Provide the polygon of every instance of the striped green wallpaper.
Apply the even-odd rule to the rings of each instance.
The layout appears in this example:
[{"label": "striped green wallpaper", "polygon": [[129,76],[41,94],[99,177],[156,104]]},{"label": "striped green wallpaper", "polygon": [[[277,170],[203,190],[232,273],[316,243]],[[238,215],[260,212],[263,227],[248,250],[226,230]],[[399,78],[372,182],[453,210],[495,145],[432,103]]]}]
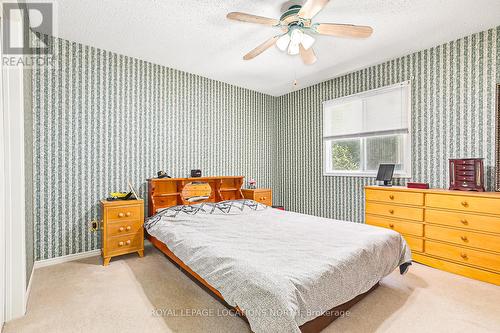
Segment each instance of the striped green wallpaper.
[{"label": "striped green wallpaper", "polygon": [[157,170],[164,170],[173,176],[184,177],[194,168],[201,168],[205,175],[241,175],[257,178],[261,186],[271,186],[274,167],[273,123],[274,98],[270,96],[110,52],[56,38],[50,38],[54,52],[54,66],[34,66],[33,71],[34,149],[34,236],[36,260],[45,259],[100,248],[100,234],[89,232],[88,221],[98,217],[98,200],[107,196],[110,191],[125,190],[128,179],[145,195],[145,179],[155,175]]},{"label": "striped green wallpaper", "polygon": [[448,184],[448,159],[455,157],[485,157],[487,187],[491,190],[494,182],[494,147],[495,83],[499,78],[500,27],[493,29],[364,69],[279,97],[277,104],[277,121],[280,126],[277,133],[278,156],[277,166],[280,177],[275,189],[275,197],[290,210],[350,221],[363,221],[364,209],[363,186],[374,183],[374,178],[358,177],[334,177],[322,175],[322,145],[321,130],[322,102],[328,100],[404,81],[410,80],[412,92],[412,169],[414,181],[429,182],[431,186],[445,188]]},{"label": "striped green wallpaper", "polygon": [[112,190],[125,190],[128,178],[145,194],[145,179],[161,169],[175,176],[185,176],[191,168],[201,168],[206,175],[242,175],[256,178],[261,186],[271,186],[274,191],[274,201],[293,211],[353,221],[363,221],[363,187],[374,182],[371,178],[345,177],[326,177],[322,175],[321,115],[323,101],[407,80],[411,81],[412,93],[413,180],[428,182],[437,187],[447,187],[447,159],[452,157],[481,156],[486,158],[488,188],[492,189],[494,157],[494,83],[499,79],[500,28],[496,28],[333,79],[277,98],[136,59],[52,37],[55,61],[53,66],[34,66],[32,74],[34,147],[33,162],[34,194],[34,236],[36,260],[45,259],[100,248],[99,235],[88,231],[88,221],[99,216],[97,202]]}]

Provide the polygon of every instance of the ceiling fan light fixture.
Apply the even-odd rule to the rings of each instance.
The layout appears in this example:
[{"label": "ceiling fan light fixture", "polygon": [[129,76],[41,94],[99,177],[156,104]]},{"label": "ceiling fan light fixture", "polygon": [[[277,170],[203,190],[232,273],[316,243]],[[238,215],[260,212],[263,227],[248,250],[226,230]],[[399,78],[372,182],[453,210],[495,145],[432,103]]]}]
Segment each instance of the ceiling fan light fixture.
[{"label": "ceiling fan light fixture", "polygon": [[302,39],[301,43],[304,48],[305,49],[307,50],[308,49],[314,44],[315,40],[312,36],[309,35],[304,33]]},{"label": "ceiling fan light fixture", "polygon": [[290,42],[287,53],[290,55],[295,55],[299,54],[299,43],[296,43]]},{"label": "ceiling fan light fixture", "polygon": [[290,43],[290,37],[288,33],[287,33],[283,35],[277,40],[276,45],[280,51],[286,51]]},{"label": "ceiling fan light fixture", "polygon": [[292,30],[290,34],[291,44],[295,44],[298,46],[302,41],[305,34],[298,28],[296,28]]}]

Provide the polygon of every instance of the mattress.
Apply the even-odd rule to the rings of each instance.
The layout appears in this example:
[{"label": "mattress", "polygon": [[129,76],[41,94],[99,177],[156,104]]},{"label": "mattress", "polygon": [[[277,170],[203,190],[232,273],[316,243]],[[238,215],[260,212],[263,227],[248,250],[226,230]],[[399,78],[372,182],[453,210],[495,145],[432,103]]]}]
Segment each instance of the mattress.
[{"label": "mattress", "polygon": [[249,200],[173,207],[159,213],[148,220],[145,225],[149,234],[166,244],[175,255],[213,287],[219,291],[229,305],[240,308],[245,314],[253,331],[257,333],[264,332],[287,333],[300,332],[299,326],[367,291],[397,267],[411,262],[411,252],[401,235],[393,231],[363,224],[330,219],[273,209]]}]

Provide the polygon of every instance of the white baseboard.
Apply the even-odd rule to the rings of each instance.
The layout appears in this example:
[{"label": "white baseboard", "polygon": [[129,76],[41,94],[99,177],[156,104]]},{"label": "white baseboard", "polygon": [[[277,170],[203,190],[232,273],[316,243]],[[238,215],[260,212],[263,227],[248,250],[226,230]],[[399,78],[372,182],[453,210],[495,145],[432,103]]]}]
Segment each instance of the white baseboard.
[{"label": "white baseboard", "polygon": [[54,258],[47,259],[36,261],[35,261],[34,265],[34,269],[38,269],[39,268],[58,264],[62,263],[81,259],[96,256],[101,254],[101,249],[97,249],[95,250],[67,255]]},{"label": "white baseboard", "polygon": [[35,266],[33,265],[30,276],[28,284],[25,295],[24,308],[25,313],[26,315],[27,306],[31,290],[32,283],[33,279],[33,275],[35,268]]}]

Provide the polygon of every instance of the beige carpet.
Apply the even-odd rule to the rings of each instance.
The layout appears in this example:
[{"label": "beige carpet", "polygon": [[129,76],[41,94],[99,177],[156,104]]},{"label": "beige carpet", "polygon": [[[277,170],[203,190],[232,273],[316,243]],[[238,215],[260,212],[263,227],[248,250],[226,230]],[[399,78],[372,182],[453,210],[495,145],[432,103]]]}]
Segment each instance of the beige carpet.
[{"label": "beige carpet", "polygon": [[[114,259],[108,267],[101,266],[98,257],[41,268],[35,271],[27,314],[24,318],[7,323],[3,331],[7,333],[40,332],[179,332],[250,332],[248,325],[241,319],[225,315],[225,308],[181,272],[157,250],[148,245],[144,259],[134,254]],[[395,272],[383,280],[380,287],[351,309],[347,316],[332,323],[324,332],[454,332],[500,332],[500,287],[451,274],[414,263],[407,275],[401,276]]]}]

